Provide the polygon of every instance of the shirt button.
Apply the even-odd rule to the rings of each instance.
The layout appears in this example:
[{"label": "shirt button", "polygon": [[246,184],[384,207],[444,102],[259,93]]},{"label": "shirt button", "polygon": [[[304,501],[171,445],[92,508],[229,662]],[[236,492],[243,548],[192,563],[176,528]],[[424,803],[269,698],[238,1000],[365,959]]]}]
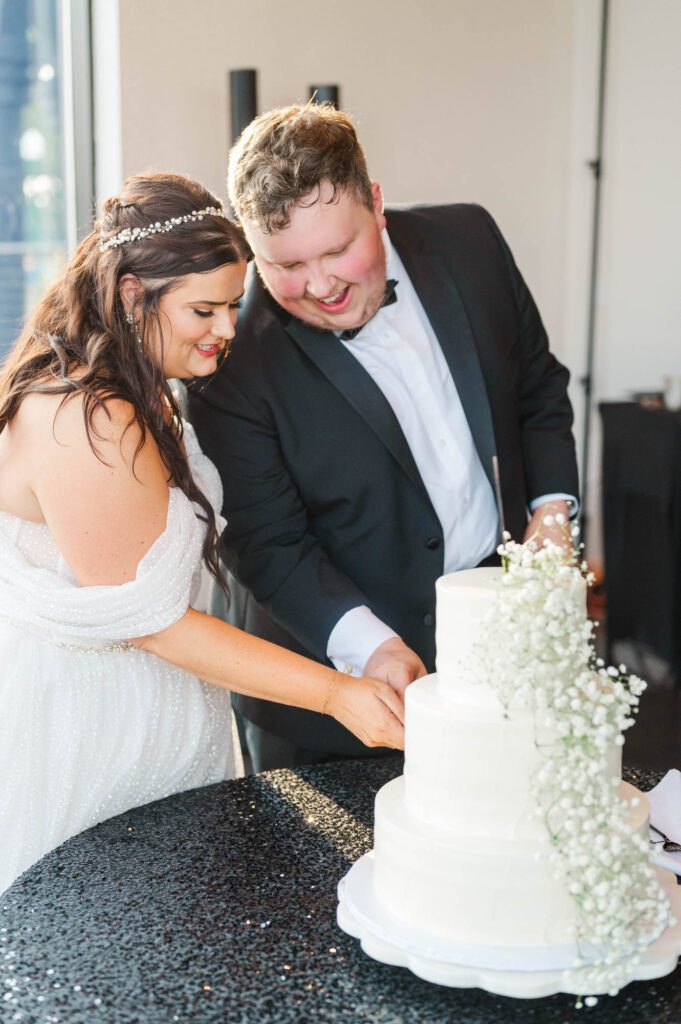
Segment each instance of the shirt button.
[{"label": "shirt button", "polygon": [[435,621],[435,617],[432,613],[428,613],[423,617],[423,622],[425,626],[432,627]]},{"label": "shirt button", "polygon": [[428,539],[426,543],[426,547],[430,550],[434,551],[438,549],[441,543],[440,539],[436,537],[431,537],[433,538]]}]

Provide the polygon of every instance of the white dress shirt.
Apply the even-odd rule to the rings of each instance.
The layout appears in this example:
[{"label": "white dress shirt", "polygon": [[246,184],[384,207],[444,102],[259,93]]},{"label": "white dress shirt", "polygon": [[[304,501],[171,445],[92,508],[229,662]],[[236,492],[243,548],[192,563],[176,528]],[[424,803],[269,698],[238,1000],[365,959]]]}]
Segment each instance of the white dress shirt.
[{"label": "white dress shirt", "polygon": [[[387,263],[387,277],[397,280],[397,302],[381,308],[353,339],[340,341],[375,381],[390,404],[404,434],[444,533],[444,573],[475,566],[493,551],[501,536],[494,492],[480,460],[450,369],[420,300],[397,253],[384,230],[383,234]],[[364,605],[347,611],[330,632],[326,654],[339,670],[359,676],[372,652],[388,638],[398,635]],[[566,496],[553,494],[532,501],[533,508],[547,500]]]}]

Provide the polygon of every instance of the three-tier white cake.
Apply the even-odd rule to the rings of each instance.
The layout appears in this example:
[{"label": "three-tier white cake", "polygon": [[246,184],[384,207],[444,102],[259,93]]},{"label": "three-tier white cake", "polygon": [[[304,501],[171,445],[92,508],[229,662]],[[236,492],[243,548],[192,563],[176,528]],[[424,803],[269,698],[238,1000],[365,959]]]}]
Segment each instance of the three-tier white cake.
[{"label": "three-tier white cake", "polygon": [[[414,682],[405,693],[405,774],[383,787],[377,795],[375,811],[374,884],[377,898],[393,915],[435,936],[462,942],[472,959],[479,944],[482,961],[526,966],[530,969],[569,965],[577,958],[574,943],[575,907],[562,880],[555,878],[546,855],[548,839],[531,789],[543,742],[548,742],[529,707],[502,707],[480,659],[481,632],[500,585],[501,569],[483,568],[451,574],[437,581],[436,674]],[[621,775],[620,747],[613,747],[601,770],[612,777]],[[631,827],[644,830],[648,821],[645,798],[631,812]],[[581,579],[572,598],[585,606],[586,587]],[[624,794],[638,795],[625,783],[620,783]]]},{"label": "three-tier white cake", "polygon": [[[495,639],[482,634],[491,627],[489,613],[499,598],[502,569],[484,568],[451,574],[437,581],[436,673],[411,684],[405,693],[405,774],[383,786],[376,796],[374,851],[349,874],[355,890],[345,900],[352,913],[339,909],[339,922],[353,934],[361,935],[366,950],[383,940],[438,962],[505,971],[562,971],[576,966],[585,952],[576,947],[576,902],[550,861],[550,840],[532,788],[544,745],[553,742],[530,705],[503,707],[487,672],[483,653]],[[648,807],[644,796],[620,780],[620,795],[629,802],[627,828],[647,836]],[[613,744],[596,769],[609,779],[621,778],[621,747]],[[577,573],[571,581],[569,600],[578,603],[586,621],[586,586]],[[384,945],[378,959],[389,959]]]}]

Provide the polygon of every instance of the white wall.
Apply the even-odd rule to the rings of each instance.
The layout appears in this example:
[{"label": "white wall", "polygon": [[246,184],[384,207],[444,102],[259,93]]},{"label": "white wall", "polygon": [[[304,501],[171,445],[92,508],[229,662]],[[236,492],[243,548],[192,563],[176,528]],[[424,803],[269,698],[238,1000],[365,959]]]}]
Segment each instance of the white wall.
[{"label": "white wall", "polygon": [[681,4],[676,0],[615,0],[611,4],[606,102],[607,114],[604,145],[602,225],[597,297],[593,432],[589,470],[592,518],[598,524],[600,497],[600,422],[596,407],[603,400],[626,400],[634,390],[661,389],[665,375],[681,378],[681,185]]},{"label": "white wall", "polygon": [[632,389],[659,388],[664,374],[681,374],[681,3],[677,0],[614,0],[611,25],[603,191],[603,240],[598,295],[596,386],[599,398],[625,398]]},{"label": "white wall", "polygon": [[[306,99],[309,83],[339,82],[343,107],[355,117],[374,177],[382,183],[388,201],[480,201],[498,220],[541,309],[555,352],[571,369],[579,448],[584,404],[579,380],[585,368],[593,180],[587,164],[595,152],[600,6],[598,0],[476,0],[352,0],[324,9],[309,0],[96,0],[119,12],[121,161],[114,173],[128,174],[147,167],[187,172],[224,197],[226,156],[229,144],[227,73],[231,67],[256,67],[259,71],[259,109]],[[675,195],[681,175],[679,131],[681,4],[676,0],[611,0],[601,251],[594,398],[619,397],[633,388],[658,385],[664,373],[681,373],[680,270],[681,205]],[[598,459],[595,446],[590,471],[592,497],[598,498]],[[113,187],[110,160],[98,178]],[[592,533],[593,553],[598,554],[598,540]]]},{"label": "white wall", "polygon": [[148,166],[185,171],[223,195],[228,144],[227,70],[238,66],[259,69],[259,109],[306,99],[309,83],[339,82],[343,107],[355,117],[374,177],[382,183],[388,201],[479,201],[490,208],[505,233],[538,300],[557,351],[563,353],[566,194],[569,188],[575,17],[585,0],[429,0],[417,7],[411,0],[376,2],[352,0],[325,10],[309,0],[235,2],[231,0],[120,0],[123,171],[127,174]]}]

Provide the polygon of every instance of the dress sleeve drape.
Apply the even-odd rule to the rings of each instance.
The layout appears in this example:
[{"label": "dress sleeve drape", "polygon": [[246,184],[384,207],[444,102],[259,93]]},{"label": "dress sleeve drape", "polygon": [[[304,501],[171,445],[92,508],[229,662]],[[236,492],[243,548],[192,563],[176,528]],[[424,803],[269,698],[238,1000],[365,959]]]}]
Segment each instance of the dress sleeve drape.
[{"label": "dress sleeve drape", "polygon": [[156,632],[170,626],[182,616],[189,605],[196,569],[200,562],[205,527],[194,506],[181,490],[176,487],[170,489],[166,527],[140,562],[134,580],[119,585],[82,587],[48,569],[32,566],[23,556],[7,533],[0,528],[0,619],[27,631],[62,644],[80,641],[109,643]]}]

